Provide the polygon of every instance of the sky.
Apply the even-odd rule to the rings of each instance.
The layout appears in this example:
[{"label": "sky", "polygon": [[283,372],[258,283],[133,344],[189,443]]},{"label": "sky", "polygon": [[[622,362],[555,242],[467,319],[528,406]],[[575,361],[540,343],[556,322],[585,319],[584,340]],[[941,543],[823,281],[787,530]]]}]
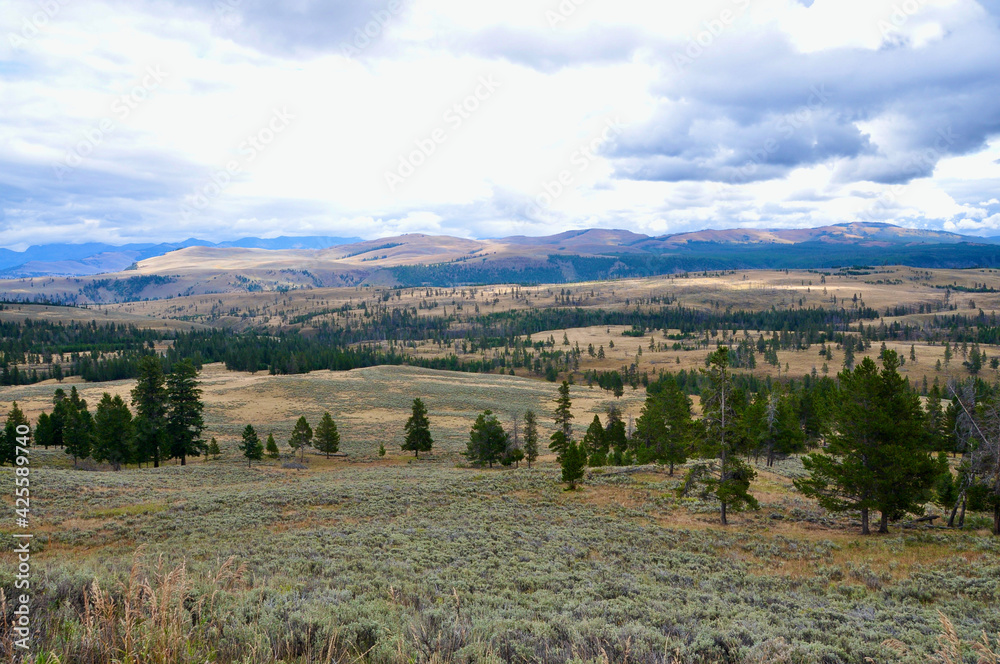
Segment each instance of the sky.
[{"label": "sky", "polygon": [[415,232],[477,238],[549,234],[571,229],[618,228],[654,236],[705,228],[787,228],[870,220],[986,236],[1000,234],[1000,0],[504,0],[361,0],[320,2],[312,0],[4,0],[0,31],[0,246],[19,250],[33,244],[96,241],[114,243],[314,235],[373,238]]}]

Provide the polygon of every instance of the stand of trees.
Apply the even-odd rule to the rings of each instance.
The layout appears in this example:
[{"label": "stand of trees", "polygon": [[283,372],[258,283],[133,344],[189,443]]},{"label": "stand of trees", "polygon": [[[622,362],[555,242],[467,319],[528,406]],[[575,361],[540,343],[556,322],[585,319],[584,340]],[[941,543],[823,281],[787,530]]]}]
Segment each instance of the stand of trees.
[{"label": "stand of trees", "polygon": [[121,396],[104,393],[93,415],[74,385],[68,396],[62,388],[55,389],[52,413],[41,413],[36,424],[34,440],[36,445],[62,447],[73,459],[76,466],[80,460],[91,458],[98,462],[108,462],[116,471],[128,464],[153,464],[156,468],[164,458],[177,458],[184,465],[188,456],[199,456],[207,452],[206,442],[200,438],[203,430],[201,391],[197,383],[197,370],[191,362],[185,360],[177,363],[170,375],[164,376],[157,358],[150,356],[142,361],[142,373],[131,395],[136,412],[134,416]]}]

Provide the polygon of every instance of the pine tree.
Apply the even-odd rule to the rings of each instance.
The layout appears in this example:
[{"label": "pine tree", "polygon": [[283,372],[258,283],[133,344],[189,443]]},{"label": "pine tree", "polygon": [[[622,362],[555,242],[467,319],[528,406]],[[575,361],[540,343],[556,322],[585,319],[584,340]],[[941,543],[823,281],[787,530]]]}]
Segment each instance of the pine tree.
[{"label": "pine tree", "polygon": [[56,407],[62,407],[62,431],[65,453],[72,456],[76,467],[78,459],[86,459],[91,453],[94,431],[93,419],[87,407],[86,401],[80,397],[75,386],[72,386],[69,398],[65,399]]},{"label": "pine tree", "polygon": [[627,433],[626,426],[622,418],[622,414],[617,405],[612,404],[607,410],[608,420],[604,434],[604,444],[607,450],[615,450],[611,461],[615,465],[621,465],[625,463],[624,458],[628,448]]},{"label": "pine tree", "polygon": [[123,399],[119,395],[112,396],[106,391],[98,404],[94,418],[94,427],[95,433],[92,454],[95,461],[110,463],[116,472],[124,465],[135,460],[135,442],[132,415]]},{"label": "pine tree", "polygon": [[333,454],[339,452],[340,437],[337,427],[329,412],[325,412],[315,431],[315,441],[314,445],[318,451],[325,453],[328,458]]},{"label": "pine tree", "polygon": [[573,416],[571,410],[570,387],[568,381],[563,381],[558,390],[559,395],[556,401],[555,418],[555,423],[558,428],[551,436],[549,447],[560,458],[572,439],[572,422]]},{"label": "pine tree", "polygon": [[508,447],[509,436],[491,410],[486,410],[478,416],[470,431],[470,440],[465,454],[470,463],[477,465],[488,465],[492,468],[493,464],[501,460]]},{"label": "pine tree", "polygon": [[716,473],[706,478],[704,483],[720,502],[720,519],[722,524],[727,525],[727,512],[759,508],[759,504],[749,492],[750,483],[756,475],[755,471],[737,455],[735,447],[738,440],[740,424],[736,410],[729,364],[728,348],[723,346],[709,356],[709,369],[702,371],[711,384],[702,394],[702,405],[705,434],[702,453],[715,459]]},{"label": "pine tree", "polygon": [[579,481],[584,477],[586,463],[587,459],[586,452],[583,446],[570,441],[561,459],[562,481],[569,484],[568,490],[575,490]]},{"label": "pine tree", "polygon": [[401,448],[405,451],[414,451],[415,457],[419,457],[419,451],[429,452],[432,448],[433,442],[430,431],[426,407],[420,398],[415,398],[412,405],[412,413],[405,425],[405,438]]},{"label": "pine tree", "polygon": [[524,437],[525,441],[524,446],[525,457],[529,467],[537,460],[539,451],[538,445],[539,441],[537,426],[536,415],[532,410],[527,410],[524,415]]},{"label": "pine tree", "polygon": [[595,414],[594,418],[587,430],[581,443],[581,446],[588,458],[588,462],[590,466],[603,466],[606,462],[605,432],[599,416]]},{"label": "pine tree", "polygon": [[248,462],[248,468],[252,467],[252,460],[262,460],[264,449],[257,433],[252,425],[248,424],[244,430],[239,448]]},{"label": "pine tree", "polygon": [[279,459],[280,453],[273,435],[273,433],[269,433],[267,439],[266,448],[267,456],[272,459]]},{"label": "pine tree", "polygon": [[54,441],[55,433],[52,418],[47,414],[43,412],[37,418],[34,436],[36,445],[44,447],[45,450],[54,445]]},{"label": "pine tree", "polygon": [[212,458],[217,460],[221,455],[221,450],[215,437],[212,437],[209,442],[207,451],[207,455],[211,456]]},{"label": "pine tree", "polygon": [[918,396],[898,373],[899,361],[895,351],[885,352],[881,373],[871,358],[866,358],[852,371],[845,371],[840,376],[841,389],[838,409],[835,416],[837,433],[830,439],[825,452],[804,456],[803,463],[811,475],[795,480],[796,487],[805,494],[816,498],[823,507],[832,511],[861,511],[862,534],[870,534],[869,513],[875,509],[881,513],[880,532],[888,532],[888,522],[908,513],[921,514],[939,470],[928,450],[928,434],[924,427],[925,417]]},{"label": "pine tree", "polygon": [[669,475],[674,475],[675,465],[685,463],[691,444],[693,425],[691,414],[692,405],[689,397],[681,391],[673,379],[668,378],[655,386],[648,395],[636,425],[636,439],[646,446],[651,460],[669,465]]},{"label": "pine tree", "polygon": [[135,427],[137,450],[140,460],[145,461],[152,459],[154,467],[158,467],[163,456],[170,453],[167,435],[168,394],[160,361],[156,356],[145,356],[139,361],[137,382],[131,393],[132,406],[136,409]]},{"label": "pine tree", "polygon": [[166,426],[171,443],[171,456],[180,459],[182,466],[186,464],[187,456],[199,456],[206,452],[207,446],[200,436],[204,428],[204,421],[202,416],[203,404],[200,398],[201,392],[196,379],[198,372],[191,360],[186,359],[177,362],[166,380],[169,405]]},{"label": "pine tree", "polygon": [[304,452],[306,447],[311,445],[313,434],[312,429],[304,416],[300,416],[293,429],[289,442],[289,446],[295,450],[300,450],[300,462],[304,461]]},{"label": "pine tree", "polygon": [[384,443],[380,442],[379,448],[378,451],[378,455],[381,459],[382,458],[386,455],[386,450],[384,446]]},{"label": "pine tree", "polygon": [[[19,407],[17,402],[13,402],[12,406],[7,418],[2,436],[2,450],[0,450],[0,465],[9,463],[13,466],[16,462],[19,439],[27,438],[30,445],[31,433],[29,423],[23,412]],[[27,429],[28,433],[24,434],[18,432],[19,427]],[[19,445],[24,448],[29,445]]]}]

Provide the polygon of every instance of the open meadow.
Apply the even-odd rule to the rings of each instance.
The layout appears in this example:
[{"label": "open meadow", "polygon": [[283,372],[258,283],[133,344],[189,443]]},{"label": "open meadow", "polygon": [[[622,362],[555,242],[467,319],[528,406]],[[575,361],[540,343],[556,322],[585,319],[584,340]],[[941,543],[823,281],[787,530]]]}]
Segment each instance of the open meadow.
[{"label": "open meadow", "polygon": [[[204,364],[198,376],[204,404],[204,439],[216,438],[221,455],[113,469],[106,463],[73,460],[61,448],[33,449],[31,461],[32,576],[38,662],[527,662],[800,663],[927,662],[942,649],[943,617],[965,643],[1000,632],[1000,538],[991,536],[988,514],[970,511],[959,529],[906,517],[893,521],[889,535],[861,536],[856,513],[829,513],[791,484],[806,474],[800,454],[785,455],[773,466],[749,457],[756,474],[749,488],[761,505],[721,525],[715,498],[677,493],[692,462],[680,465],[672,476],[663,465],[589,467],[578,491],[566,491],[556,457],[544,447],[555,426],[556,384],[526,366],[491,372],[447,371],[401,365],[293,373],[234,371],[217,362]],[[774,272],[535,287],[487,287],[437,295],[427,290],[341,289],[186,298],[57,311],[16,305],[0,313],[6,323],[44,315],[113,322],[158,321],[176,329],[312,329],[325,316],[333,326],[351,322],[349,309],[415,308],[420,317],[458,311],[451,324],[460,329],[478,309],[554,311],[567,306],[628,312],[682,306],[703,312],[776,309],[854,307],[941,307],[957,298],[972,315],[1000,308],[1000,273],[890,269],[885,275],[834,275]],[[616,371],[631,364],[654,379],[660,372],[697,371],[717,344],[771,338],[776,330],[708,329],[684,336],[676,329],[649,329],[634,337],[632,326],[601,324],[547,329],[530,335],[546,349],[581,349],[579,366],[561,366],[557,377],[570,379],[574,439],[582,438],[594,416],[618,407],[631,435],[647,394],[642,384],[625,385],[620,398],[587,380],[588,372]],[[509,432],[529,408],[537,413],[543,453],[533,467],[472,467],[464,455],[474,419],[489,408]],[[863,323],[912,325],[914,338],[885,341],[907,361],[899,370],[914,386],[968,375],[959,343],[946,347],[929,326],[933,313],[903,313]],[[106,391],[128,402],[136,379],[88,382],[73,377],[0,387],[3,404],[17,403],[31,422],[52,409],[53,391],[75,387],[92,408]],[[847,351],[832,336],[819,347],[777,349],[777,360],[742,371],[763,378],[836,377]],[[309,449],[302,469],[287,442],[300,415],[314,426],[329,411],[340,429],[340,452],[331,458]],[[496,349],[463,350],[458,336],[444,345],[432,339],[374,340],[366,346],[404,350],[419,359],[489,357]],[[426,403],[435,446],[418,458],[400,449],[414,396]],[[246,424],[277,440],[282,457],[247,463],[238,447]],[[984,293],[950,292],[927,283],[977,285],[987,281]],[[7,603],[14,595],[14,566],[4,565],[0,577]],[[14,559],[13,526],[0,529],[7,557]],[[880,355],[877,343],[857,350],[856,361]],[[985,363],[979,377],[992,382],[997,372]],[[1000,348],[983,342],[987,357],[1000,356]],[[927,503],[927,512],[948,517],[941,507]],[[155,349],[164,353],[172,342],[156,340]],[[13,487],[13,467],[0,472]],[[15,656],[8,637],[0,649]]]}]

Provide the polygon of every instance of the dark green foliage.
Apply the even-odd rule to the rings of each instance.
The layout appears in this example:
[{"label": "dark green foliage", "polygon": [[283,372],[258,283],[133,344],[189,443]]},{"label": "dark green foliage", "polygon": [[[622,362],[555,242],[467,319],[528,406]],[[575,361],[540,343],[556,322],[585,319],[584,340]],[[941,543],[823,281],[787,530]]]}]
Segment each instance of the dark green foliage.
[{"label": "dark green foliage", "polygon": [[136,409],[135,427],[137,451],[139,458],[144,461],[153,460],[154,467],[158,467],[163,454],[169,451],[167,427],[168,395],[161,363],[157,357],[149,356],[139,361],[137,382],[131,393],[132,406]]},{"label": "dark green foliage", "polygon": [[907,513],[922,514],[932,486],[940,471],[929,453],[924,414],[917,395],[897,372],[898,360],[895,351],[886,351],[883,356],[884,367],[881,372],[870,358],[865,358],[855,370],[840,374],[841,389],[840,404],[835,414],[836,427],[825,453],[815,453],[804,458],[804,464],[811,476],[795,480],[796,487],[807,495],[815,497],[822,506],[833,511],[861,511],[862,533],[869,534],[869,511],[876,510],[881,513],[880,532],[887,532],[889,520],[896,520]]},{"label": "dark green foliage", "polygon": [[273,433],[269,433],[267,438],[266,445],[266,455],[271,459],[279,459],[280,453],[273,435]]},{"label": "dark green foliage", "polygon": [[690,398],[682,392],[673,381],[667,380],[660,388],[649,393],[636,424],[635,444],[645,448],[641,462],[653,461],[669,465],[669,473],[673,476],[675,465],[685,463],[692,444],[693,421],[691,415],[692,404]]},{"label": "dark green foliage", "polygon": [[[29,423],[23,412],[15,401],[13,402],[5,424],[0,443],[0,464],[15,464],[17,456],[16,449],[19,444],[19,439],[27,439],[28,443],[20,446],[27,447],[31,439],[31,433]],[[23,435],[18,433],[18,427],[28,427],[28,433]]]},{"label": "dark green foliage", "polygon": [[55,432],[53,420],[49,415],[43,412],[38,416],[34,433],[34,441],[36,445],[47,449],[55,444]]},{"label": "dark green foliage", "polygon": [[568,381],[563,381],[558,390],[559,395],[556,401],[555,418],[555,423],[558,428],[550,437],[549,449],[560,458],[572,439],[572,422],[573,416],[571,409],[570,387]]},{"label": "dark green foliage", "polygon": [[575,442],[571,441],[565,450],[560,461],[562,473],[561,475],[562,481],[569,485],[569,490],[575,490],[579,481],[584,477],[587,460],[586,450]]},{"label": "dark green foliage", "polygon": [[300,462],[304,461],[304,457],[305,447],[310,446],[313,436],[313,431],[311,427],[304,416],[300,416],[295,425],[289,440],[289,445],[292,449],[300,451]]},{"label": "dark green foliage", "polygon": [[200,437],[204,428],[203,411],[203,404],[200,398],[201,390],[198,386],[197,379],[198,370],[190,360],[182,360],[174,365],[172,372],[166,377],[166,385],[169,407],[166,418],[166,430],[169,437],[172,458],[180,458],[181,465],[185,465],[187,456],[200,456],[206,452],[206,442]]},{"label": "dark green foliage", "polygon": [[87,407],[86,401],[80,397],[77,388],[73,386],[69,397],[59,401],[55,407],[62,425],[62,437],[65,452],[73,457],[75,466],[79,459],[84,459],[90,456],[92,447],[94,432],[94,425],[92,416]]},{"label": "dark green foliage", "polygon": [[433,444],[426,407],[420,398],[415,398],[412,405],[411,415],[405,426],[405,439],[401,447],[405,451],[414,451],[415,457],[419,457],[419,451],[429,452],[432,448]]},{"label": "dark green foliage", "polygon": [[251,467],[253,460],[263,460],[264,449],[257,433],[253,426],[248,424],[242,433],[242,437],[239,448],[243,455],[248,461],[248,468]]},{"label": "dark green foliage", "polygon": [[329,412],[325,412],[320,423],[316,428],[314,438],[314,445],[317,450],[326,454],[327,457],[339,451],[340,437],[336,424],[333,420]]},{"label": "dark green foliage", "polygon": [[132,415],[122,398],[118,395],[112,396],[106,391],[98,404],[94,418],[94,426],[95,432],[92,453],[94,460],[101,462],[109,462],[117,472],[125,464],[136,461],[136,448]]},{"label": "dark green foliage", "polygon": [[607,460],[607,447],[605,443],[605,435],[604,428],[599,416],[595,415],[593,420],[584,436],[580,444],[588,458],[588,465],[595,467],[606,465]]},{"label": "dark green foliage", "polygon": [[608,419],[604,434],[604,445],[606,450],[613,450],[614,454],[613,459],[615,465],[622,465],[624,456],[628,450],[627,430],[620,411],[616,405],[612,405],[608,410]]},{"label": "dark green foliage", "polygon": [[744,432],[737,407],[741,401],[740,396],[734,393],[729,366],[728,348],[723,346],[708,357],[709,368],[703,372],[709,380],[710,386],[702,395],[703,424],[705,435],[702,442],[701,451],[702,456],[714,459],[712,466],[714,474],[705,476],[704,483],[709,490],[720,502],[720,518],[723,525],[727,524],[727,512],[758,508],[757,502],[748,492],[750,482],[755,475],[754,471],[739,458],[737,446]]},{"label": "dark green foliage", "polygon": [[536,415],[532,410],[527,410],[524,415],[524,448],[525,458],[529,467],[538,459],[539,447],[538,449],[539,438]]},{"label": "dark green foliage", "polygon": [[470,431],[470,438],[465,456],[472,465],[488,465],[492,468],[493,464],[501,461],[508,448],[509,436],[497,418],[490,410],[486,410],[478,416]]},{"label": "dark green foliage", "polygon": [[221,450],[215,437],[212,437],[209,442],[207,450],[207,455],[209,455],[214,459],[218,459],[221,454]]}]

